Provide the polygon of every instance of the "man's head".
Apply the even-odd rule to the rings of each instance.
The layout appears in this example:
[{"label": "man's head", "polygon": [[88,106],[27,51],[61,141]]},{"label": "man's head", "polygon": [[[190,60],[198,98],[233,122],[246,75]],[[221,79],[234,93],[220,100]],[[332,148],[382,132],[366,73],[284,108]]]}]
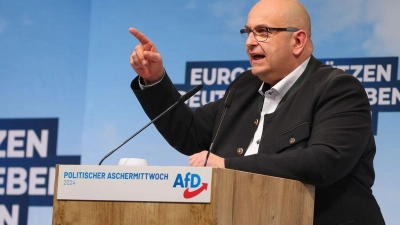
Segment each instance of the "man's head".
[{"label": "man's head", "polygon": [[297,28],[287,31],[270,30],[265,29],[268,38],[264,41],[260,38],[254,36],[254,32],[250,32],[246,42],[246,50],[248,54],[252,68],[252,72],[262,80],[270,85],[274,85],[282,79],[292,71],[311,55],[313,50],[313,45],[311,39],[311,27],[310,18],[305,8],[298,2],[294,0],[260,0],[251,10],[248,15],[246,29],[251,30],[255,28]]}]

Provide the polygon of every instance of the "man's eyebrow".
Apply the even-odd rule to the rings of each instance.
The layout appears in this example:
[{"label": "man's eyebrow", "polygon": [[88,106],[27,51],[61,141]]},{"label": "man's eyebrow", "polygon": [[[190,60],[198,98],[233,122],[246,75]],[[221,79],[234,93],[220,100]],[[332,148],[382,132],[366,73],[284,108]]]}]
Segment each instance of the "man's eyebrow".
[{"label": "man's eyebrow", "polygon": [[[255,28],[268,28],[269,26],[265,24],[259,24],[254,27]],[[247,25],[243,26],[247,29],[251,29],[250,26]]]}]

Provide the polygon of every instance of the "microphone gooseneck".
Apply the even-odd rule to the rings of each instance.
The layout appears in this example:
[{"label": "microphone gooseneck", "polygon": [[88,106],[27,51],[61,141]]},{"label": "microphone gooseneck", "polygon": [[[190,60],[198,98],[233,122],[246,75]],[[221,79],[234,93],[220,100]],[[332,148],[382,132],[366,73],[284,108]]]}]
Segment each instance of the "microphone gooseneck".
[{"label": "microphone gooseneck", "polygon": [[181,103],[185,102],[185,101],[191,97],[200,90],[203,86],[204,85],[199,85],[194,88],[182,96],[172,105],[151,121],[138,131],[126,140],[123,143],[103,157],[99,163],[99,165],[101,165],[103,161],[120,148],[137,135],[145,129],[156,121],[166,113]]},{"label": "microphone gooseneck", "polygon": [[235,88],[233,88],[229,91],[224,104],[224,109],[220,119],[219,124],[217,129],[216,134],[214,137],[214,140],[213,140],[207,153],[204,165],[204,167],[206,167],[210,153],[212,152],[213,145],[216,139],[223,120],[227,110],[231,105],[233,100],[233,97],[235,92]]}]

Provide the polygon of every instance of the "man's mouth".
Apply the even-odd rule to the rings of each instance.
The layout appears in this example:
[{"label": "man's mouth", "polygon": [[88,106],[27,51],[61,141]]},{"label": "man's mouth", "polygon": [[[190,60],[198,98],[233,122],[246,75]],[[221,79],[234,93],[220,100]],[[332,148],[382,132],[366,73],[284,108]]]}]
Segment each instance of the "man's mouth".
[{"label": "man's mouth", "polygon": [[257,54],[252,54],[251,57],[252,60],[259,60],[265,58],[265,55]]}]

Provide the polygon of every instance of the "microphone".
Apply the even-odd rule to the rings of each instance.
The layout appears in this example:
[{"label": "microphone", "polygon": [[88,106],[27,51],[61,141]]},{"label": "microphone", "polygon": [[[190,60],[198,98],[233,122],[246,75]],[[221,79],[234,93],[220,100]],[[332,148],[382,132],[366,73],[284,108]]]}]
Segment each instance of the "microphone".
[{"label": "microphone", "polygon": [[197,86],[185,94],[180,97],[176,102],[151,121],[138,131],[126,140],[120,145],[116,148],[103,157],[101,161],[100,160],[99,165],[101,165],[103,161],[125,144],[141,132],[156,121],[166,113],[181,103],[185,102],[185,101],[191,97],[200,90],[203,86],[204,85],[199,85]]},{"label": "microphone", "polygon": [[225,115],[228,108],[230,107],[233,100],[233,97],[235,92],[235,88],[233,88],[229,91],[224,104],[224,110],[221,117],[217,130],[216,134],[212,143],[211,144],[205,159],[204,167],[206,167],[210,153],[212,152],[212,148],[214,143],[216,139],[220,128]]}]

